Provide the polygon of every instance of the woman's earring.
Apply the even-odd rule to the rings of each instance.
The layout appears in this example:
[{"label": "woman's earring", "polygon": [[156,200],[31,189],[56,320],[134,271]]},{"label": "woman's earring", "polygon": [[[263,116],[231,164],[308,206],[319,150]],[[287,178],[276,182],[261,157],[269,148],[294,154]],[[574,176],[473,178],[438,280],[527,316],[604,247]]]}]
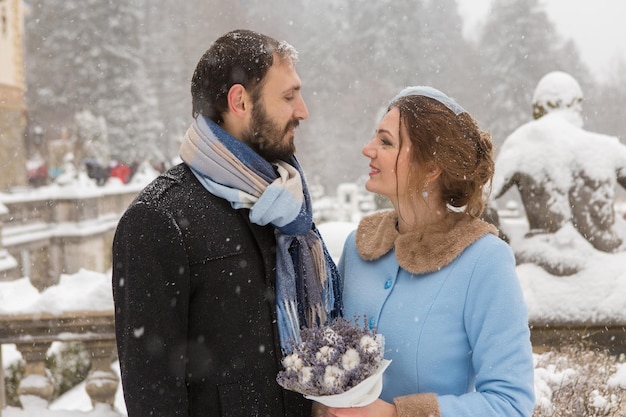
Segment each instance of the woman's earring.
[{"label": "woman's earring", "polygon": [[428,183],[425,183],[423,187],[422,195],[425,200],[428,197],[429,193],[426,189],[428,185]]}]

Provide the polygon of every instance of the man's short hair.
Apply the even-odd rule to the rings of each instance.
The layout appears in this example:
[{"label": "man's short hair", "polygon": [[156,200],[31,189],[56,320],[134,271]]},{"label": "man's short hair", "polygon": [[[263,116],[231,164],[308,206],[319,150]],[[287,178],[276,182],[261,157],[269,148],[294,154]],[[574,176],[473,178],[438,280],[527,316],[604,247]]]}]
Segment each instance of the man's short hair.
[{"label": "man's short hair", "polygon": [[192,103],[192,114],[194,118],[200,114],[219,124],[223,122],[222,115],[228,110],[227,93],[234,84],[241,84],[252,96],[253,100],[258,99],[265,77],[274,60],[275,53],[282,59],[289,59],[293,65],[297,60],[297,51],[291,45],[284,41],[280,42],[268,36],[249,30],[234,30],[218,38],[204,54],[198,63],[194,72],[191,85]]}]

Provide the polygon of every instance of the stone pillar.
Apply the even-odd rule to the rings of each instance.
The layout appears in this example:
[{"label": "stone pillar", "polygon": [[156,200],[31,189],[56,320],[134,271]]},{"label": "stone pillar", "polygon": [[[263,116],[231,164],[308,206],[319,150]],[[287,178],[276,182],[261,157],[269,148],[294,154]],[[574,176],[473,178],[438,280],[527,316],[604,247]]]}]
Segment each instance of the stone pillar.
[{"label": "stone pillar", "polygon": [[25,374],[18,387],[18,393],[19,397],[31,395],[41,398],[49,402],[54,392],[54,387],[47,375],[45,361],[47,352],[51,345],[51,342],[25,342],[16,344],[17,349],[19,350],[25,362]]},{"label": "stone pillar", "polygon": [[[11,273],[8,271],[14,271],[18,265],[17,261],[3,246],[2,239],[0,239],[0,281],[3,281]],[[4,219],[9,216],[9,212],[6,206],[0,201],[0,236],[2,236],[2,231],[3,227]],[[2,390],[0,393],[0,405],[3,402],[1,402],[4,391]],[[3,381],[4,380],[0,380],[0,389]]]},{"label": "stone pillar", "polygon": [[85,347],[91,355],[92,361],[92,367],[86,379],[86,390],[91,399],[93,406],[97,403],[106,403],[113,407],[116,393],[119,383],[119,379],[111,367],[113,353],[116,347],[115,340],[91,340],[84,342]]},{"label": "stone pillar", "polygon": [[4,370],[2,352],[2,346],[0,343],[0,417],[2,416],[2,410],[5,406],[6,399],[5,398],[5,382]]}]

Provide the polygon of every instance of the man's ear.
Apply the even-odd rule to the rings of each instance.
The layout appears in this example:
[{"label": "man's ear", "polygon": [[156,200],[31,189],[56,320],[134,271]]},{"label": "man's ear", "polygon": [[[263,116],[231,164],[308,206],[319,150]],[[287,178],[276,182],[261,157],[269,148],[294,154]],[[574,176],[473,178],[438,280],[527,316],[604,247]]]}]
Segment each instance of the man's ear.
[{"label": "man's ear", "polygon": [[229,89],[227,97],[229,109],[230,113],[237,117],[245,117],[250,107],[249,102],[249,97],[247,92],[244,86],[240,84],[235,84]]}]

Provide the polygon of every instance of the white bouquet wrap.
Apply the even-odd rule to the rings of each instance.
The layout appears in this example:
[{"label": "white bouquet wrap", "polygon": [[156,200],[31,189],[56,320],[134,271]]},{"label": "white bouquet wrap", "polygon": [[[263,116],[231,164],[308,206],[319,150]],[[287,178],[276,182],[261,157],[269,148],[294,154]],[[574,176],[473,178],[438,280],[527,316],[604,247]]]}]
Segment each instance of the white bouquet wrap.
[{"label": "white bouquet wrap", "polygon": [[305,395],[306,398],[316,401],[330,407],[344,408],[355,407],[362,407],[368,405],[376,400],[381,395],[383,384],[383,373],[391,361],[383,359],[377,371],[373,374],[355,386],[340,394],[317,396],[309,395]]}]

